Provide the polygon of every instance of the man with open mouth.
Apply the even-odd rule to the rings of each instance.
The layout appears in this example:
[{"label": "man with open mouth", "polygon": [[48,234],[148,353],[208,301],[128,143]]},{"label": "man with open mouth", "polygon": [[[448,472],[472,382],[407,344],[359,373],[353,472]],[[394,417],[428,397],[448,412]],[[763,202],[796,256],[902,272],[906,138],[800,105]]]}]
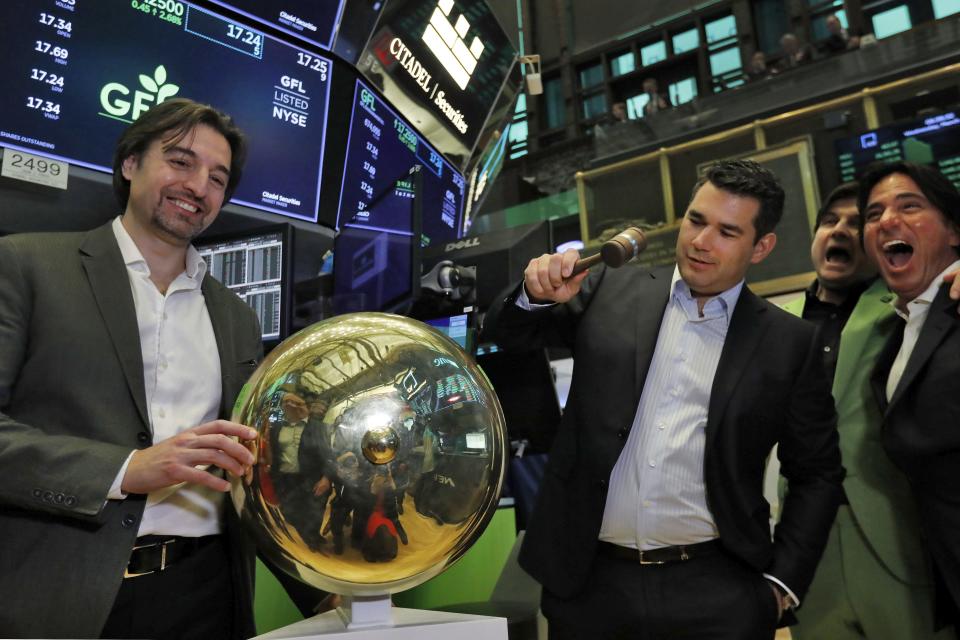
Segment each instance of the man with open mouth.
[{"label": "man with open mouth", "polygon": [[938,626],[954,625],[960,620],[960,475],[956,472],[960,463],[960,317],[957,312],[957,291],[952,292],[944,277],[960,268],[960,193],[938,170],[902,161],[875,169],[864,178],[858,198],[863,242],[867,254],[877,262],[881,275],[896,297],[894,308],[901,320],[880,354],[871,382],[883,417],[882,442],[891,459],[908,476],[933,564],[936,599],[936,619]]},{"label": "man with open mouth", "polygon": [[874,364],[895,327],[896,316],[890,303],[895,299],[861,246],[857,203],[858,183],[841,184],[828,195],[816,218],[811,252],[816,278],[803,295],[783,306],[788,310],[818,325],[821,333],[823,366],[832,378],[842,456],[848,473],[843,483],[845,501],[840,508],[826,548],[802,608],[797,611],[798,624],[791,629],[793,640],[853,640],[861,638],[899,640],[939,637],[934,635],[932,582],[917,513],[907,479],[883,451],[880,436],[882,417],[870,390],[869,379]]}]

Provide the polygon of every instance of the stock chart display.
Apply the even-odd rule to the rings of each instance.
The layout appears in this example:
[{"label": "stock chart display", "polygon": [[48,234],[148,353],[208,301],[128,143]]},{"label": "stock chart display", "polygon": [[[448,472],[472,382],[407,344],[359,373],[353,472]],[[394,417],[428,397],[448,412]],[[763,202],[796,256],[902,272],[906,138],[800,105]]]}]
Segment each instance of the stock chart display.
[{"label": "stock chart display", "polygon": [[918,120],[898,123],[863,133],[855,137],[835,141],[835,148],[842,181],[846,182],[860,177],[866,168],[875,163],[888,163],[907,161],[936,167],[960,189],[960,119],[953,111]]},{"label": "stock chart display", "polygon": [[389,214],[390,208],[379,208],[370,206],[387,191],[393,189],[396,195],[413,195],[408,181],[402,181],[412,166],[418,164],[422,166],[423,184],[422,203],[423,207],[422,238],[425,246],[459,237],[465,192],[464,179],[443,156],[430,145],[402,118],[359,79],[356,84],[344,169],[337,224],[338,229],[346,224],[391,232],[409,232],[411,228],[408,216],[393,216]]},{"label": "stock chart display", "polygon": [[231,115],[249,137],[250,151],[244,175],[233,202],[300,219],[316,221],[330,87],[331,60],[283,42],[250,27],[181,0],[7,0],[0,4],[0,21],[4,26],[4,55],[0,62],[7,96],[0,104],[0,146],[41,154],[98,170],[111,171],[113,146],[123,129],[154,105],[173,97],[186,97],[213,105]]}]

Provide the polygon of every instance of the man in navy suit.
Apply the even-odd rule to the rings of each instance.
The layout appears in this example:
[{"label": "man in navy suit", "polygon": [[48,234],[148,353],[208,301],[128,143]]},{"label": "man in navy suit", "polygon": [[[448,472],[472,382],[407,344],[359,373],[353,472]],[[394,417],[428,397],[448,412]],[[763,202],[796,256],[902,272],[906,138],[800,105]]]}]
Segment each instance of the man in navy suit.
[{"label": "man in navy suit", "polygon": [[[799,604],[811,580],[840,500],[841,466],[830,387],[823,371],[814,327],[761,300],[743,285],[747,269],[766,258],[777,243],[773,230],[782,215],[784,193],[773,173],[750,161],[724,161],[712,166],[697,184],[677,236],[676,265],[665,269],[605,268],[571,277],[577,252],[541,256],[528,264],[523,283],[489,310],[485,332],[500,345],[510,347],[564,344],[573,348],[574,368],[570,394],[520,556],[521,565],[545,587],[542,604],[553,638],[772,638],[787,609]],[[771,538],[769,506],[761,491],[766,458],[776,443],[789,490],[780,522]]]}]

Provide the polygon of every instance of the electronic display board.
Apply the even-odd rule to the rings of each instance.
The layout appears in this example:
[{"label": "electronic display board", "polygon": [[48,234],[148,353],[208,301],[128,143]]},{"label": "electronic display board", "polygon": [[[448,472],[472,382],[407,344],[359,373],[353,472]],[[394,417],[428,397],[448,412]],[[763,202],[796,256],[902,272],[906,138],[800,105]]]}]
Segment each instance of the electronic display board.
[{"label": "electronic display board", "polygon": [[438,150],[456,161],[461,169],[469,157],[514,63],[517,52],[485,0],[392,0],[386,4],[358,66],[361,73],[378,86],[389,101],[424,134]]},{"label": "electronic display board", "polygon": [[201,238],[194,243],[198,251],[207,264],[208,273],[235,293],[254,310],[260,322],[263,340],[277,340],[287,337],[290,311],[288,302],[290,283],[290,245],[288,224],[269,228],[211,238]]},{"label": "electronic display board", "polygon": [[861,177],[867,167],[876,162],[888,163],[907,161],[936,167],[960,189],[960,120],[953,111],[913,121],[894,124],[863,133],[853,138],[841,139],[834,142],[841,180],[845,182]]},{"label": "electronic display board", "polygon": [[231,9],[247,17],[277,29],[287,34],[295,36],[317,46],[327,49],[331,48],[335,32],[346,0],[277,0],[266,3],[261,0],[209,0],[214,3]]},{"label": "electronic display board", "polygon": [[410,232],[409,219],[389,215],[390,208],[371,209],[369,205],[377,194],[383,193],[418,164],[422,166],[422,243],[428,246],[459,237],[465,187],[464,179],[442,155],[431,147],[414,129],[364,83],[357,79],[350,123],[337,222],[337,229],[344,224],[393,232]]},{"label": "electronic display board", "polygon": [[181,0],[7,0],[0,4],[0,23],[4,24],[5,55],[0,62],[6,97],[0,104],[0,145],[57,158],[109,173],[114,145],[123,129],[151,106],[171,97],[186,97],[213,105],[231,115],[249,137],[250,151],[243,178],[232,202],[301,219],[316,221],[329,95],[332,61]]}]

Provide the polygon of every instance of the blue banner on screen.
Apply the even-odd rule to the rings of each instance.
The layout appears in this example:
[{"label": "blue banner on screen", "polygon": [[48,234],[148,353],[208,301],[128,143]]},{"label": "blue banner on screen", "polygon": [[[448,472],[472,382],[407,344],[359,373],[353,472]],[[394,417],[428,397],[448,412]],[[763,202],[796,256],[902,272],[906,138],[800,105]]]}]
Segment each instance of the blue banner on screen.
[{"label": "blue banner on screen", "polygon": [[359,79],[356,85],[343,177],[337,223],[338,228],[345,224],[390,232],[410,232],[410,220],[382,215],[369,207],[375,195],[385,192],[393,183],[407,174],[412,165],[423,165],[423,204],[422,239],[425,246],[457,238],[460,234],[464,195],[464,178],[452,165],[418,135],[414,129]]},{"label": "blue banner on screen", "polygon": [[330,48],[346,0],[273,0],[267,3],[262,0],[210,0],[219,5],[230,8],[248,17],[326,49]]},{"label": "blue banner on screen", "polygon": [[5,24],[5,55],[1,62],[7,98],[0,103],[0,145],[50,156],[98,170],[111,171],[114,144],[125,127],[152,106],[172,97],[185,97],[211,104],[231,115],[249,137],[250,151],[244,173],[233,202],[296,218],[316,221],[329,94],[331,66],[330,60],[282,42],[256,30],[179,0],[8,0],[0,5],[0,23]]}]

